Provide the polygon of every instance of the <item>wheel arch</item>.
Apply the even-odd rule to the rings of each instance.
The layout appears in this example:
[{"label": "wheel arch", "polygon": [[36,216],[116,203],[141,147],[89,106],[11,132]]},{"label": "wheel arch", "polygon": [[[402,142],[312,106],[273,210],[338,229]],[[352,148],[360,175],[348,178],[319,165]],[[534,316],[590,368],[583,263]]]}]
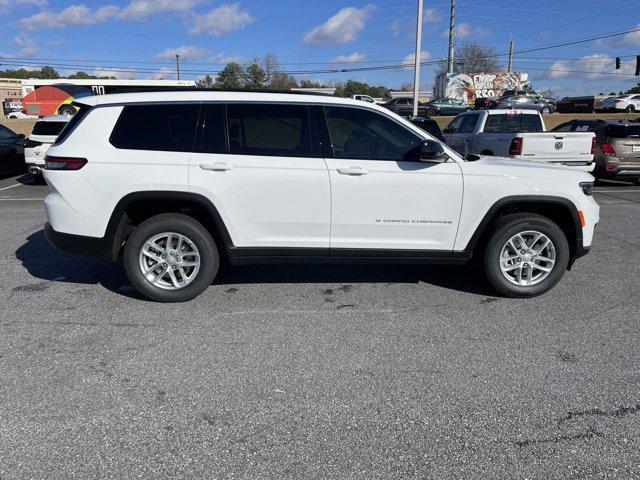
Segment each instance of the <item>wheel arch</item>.
[{"label": "wheel arch", "polygon": [[562,197],[548,196],[532,196],[510,196],[499,200],[490,207],[472,235],[465,249],[466,254],[472,257],[478,249],[483,249],[496,221],[503,216],[513,213],[533,213],[545,216],[555,222],[562,229],[566,236],[570,247],[570,256],[569,269],[577,257],[584,255],[582,226],[577,207],[571,200]]},{"label": "wheel arch", "polygon": [[124,244],[136,225],[153,216],[162,213],[182,213],[192,217],[204,225],[211,234],[220,249],[221,253],[226,255],[228,249],[234,245],[224,222],[216,206],[208,199],[201,195],[188,192],[176,191],[143,191],[127,194],[118,202],[112,213],[105,232],[105,237],[111,244],[110,259],[117,258]]}]

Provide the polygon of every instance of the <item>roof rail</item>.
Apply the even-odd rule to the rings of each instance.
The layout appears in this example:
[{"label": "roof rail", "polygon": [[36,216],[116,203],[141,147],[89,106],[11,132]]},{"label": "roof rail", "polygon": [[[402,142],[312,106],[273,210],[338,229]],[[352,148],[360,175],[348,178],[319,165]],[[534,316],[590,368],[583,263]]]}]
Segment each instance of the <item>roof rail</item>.
[{"label": "roof rail", "polygon": [[[218,88],[214,87],[210,88],[190,87],[184,87],[181,86],[177,87],[172,87],[166,91],[191,91],[195,90],[200,91],[218,92],[261,93],[285,94],[302,95],[331,96],[320,92],[278,89],[256,89],[234,88]],[[161,90],[153,90],[156,92]]]}]

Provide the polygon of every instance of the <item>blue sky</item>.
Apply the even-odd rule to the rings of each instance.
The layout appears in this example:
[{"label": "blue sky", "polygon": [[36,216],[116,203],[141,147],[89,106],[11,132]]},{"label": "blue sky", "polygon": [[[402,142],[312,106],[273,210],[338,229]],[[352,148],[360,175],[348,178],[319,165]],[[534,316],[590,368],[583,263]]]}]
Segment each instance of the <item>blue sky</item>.
[{"label": "blue sky", "polygon": [[[106,0],[102,1],[30,0],[0,0],[0,55],[5,57],[2,68],[53,63],[59,71],[82,70],[126,78],[175,78],[174,55],[180,53],[183,78],[198,78],[203,72],[219,70],[229,60],[245,62],[269,52],[276,53],[285,70],[306,70],[401,63],[411,58],[414,47],[416,0],[383,0],[367,2],[332,0],[313,2],[299,0],[241,1],[173,0]],[[591,36],[640,28],[640,0],[541,0],[526,2],[507,0],[457,1],[457,42],[473,41],[494,46],[500,54],[507,52],[510,34],[514,38],[516,51],[580,39]],[[630,75],[612,75],[614,56],[623,56],[623,74],[634,73],[635,55],[640,53],[640,31],[619,37],[515,56],[514,70],[528,73],[536,89],[551,88],[556,95],[585,94],[624,89],[636,84],[640,78]],[[434,60],[445,57],[447,48],[448,0],[425,1],[424,59]],[[295,77],[335,81],[349,78],[395,87],[412,80],[412,70],[354,72],[349,74],[312,73]],[[421,88],[431,89],[435,67],[424,66],[421,73]],[[58,65],[70,64],[68,70]]]}]

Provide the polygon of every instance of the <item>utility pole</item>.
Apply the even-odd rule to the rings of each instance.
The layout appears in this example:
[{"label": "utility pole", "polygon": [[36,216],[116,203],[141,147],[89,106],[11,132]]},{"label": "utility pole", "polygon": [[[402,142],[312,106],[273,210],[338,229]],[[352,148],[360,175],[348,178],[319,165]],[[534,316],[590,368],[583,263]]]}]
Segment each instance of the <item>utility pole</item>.
[{"label": "utility pole", "polygon": [[453,73],[454,59],[454,44],[455,22],[455,0],[451,0],[450,9],[450,14],[449,37],[448,55],[447,64],[447,73]]},{"label": "utility pole", "polygon": [[512,64],[513,46],[513,41],[514,40],[510,39],[509,46],[508,69],[506,70],[509,72],[511,72],[512,68]]},{"label": "utility pole", "polygon": [[413,116],[417,116],[418,112],[419,79],[421,58],[422,25],[423,11],[423,0],[418,0],[417,22],[416,33],[416,45],[415,54],[413,96]]},{"label": "utility pole", "polygon": [[175,55],[176,59],[176,65],[177,75],[177,79],[180,80],[179,60],[179,58],[180,56],[177,54]]}]

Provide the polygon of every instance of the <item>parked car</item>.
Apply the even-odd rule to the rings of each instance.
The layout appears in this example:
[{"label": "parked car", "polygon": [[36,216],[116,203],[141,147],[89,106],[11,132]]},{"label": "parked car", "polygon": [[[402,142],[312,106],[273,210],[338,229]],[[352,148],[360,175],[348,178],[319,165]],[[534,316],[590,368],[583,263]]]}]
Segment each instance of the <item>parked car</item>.
[{"label": "parked car", "polygon": [[576,119],[557,126],[551,131],[558,132],[593,132],[596,138],[595,161],[595,167],[593,174],[597,179],[610,179],[627,180],[640,185],[640,121],[629,121],[613,119],[609,120],[589,119],[582,120]]},{"label": "parked car", "polygon": [[25,164],[29,172],[33,174],[36,179],[40,179],[45,163],[45,155],[50,146],[55,142],[58,136],[72,117],[65,115],[51,115],[39,119],[35,124],[27,140],[25,140],[24,147]]},{"label": "parked car", "polygon": [[[405,97],[401,97],[397,98],[394,98],[380,105],[402,116],[413,115],[413,98]],[[427,115],[427,109],[424,103],[418,102],[418,115],[420,116]]]},{"label": "parked car", "polygon": [[24,135],[16,133],[4,125],[0,125],[0,173],[4,173],[21,172],[24,168]]},{"label": "parked car", "polygon": [[434,100],[425,104],[426,108],[426,115],[432,117],[438,115],[456,115],[462,112],[473,110],[473,106],[460,100],[452,98],[442,98],[440,99]]},{"label": "parked car", "polygon": [[555,106],[551,103],[542,99],[527,95],[520,95],[516,96],[511,96],[507,97],[503,96],[493,100],[487,108],[492,109],[506,109],[535,110],[543,114],[548,114],[555,111]]},{"label": "parked car", "polygon": [[550,97],[545,96],[531,90],[505,90],[501,96],[502,97],[525,96],[529,96],[552,104],[555,106],[557,102],[557,99]]},{"label": "parked car", "polygon": [[615,104],[616,96],[610,96],[596,101],[594,101],[594,108],[593,108],[595,112],[611,112],[615,110]]},{"label": "parked car", "polygon": [[386,103],[385,100],[381,99],[374,98],[368,95],[362,94],[357,94],[352,96],[353,99],[364,101],[369,103],[382,104]]},{"label": "parked car", "polygon": [[37,116],[31,115],[26,114],[24,111],[14,111],[7,114],[7,118],[10,119],[23,119],[34,118],[38,118]]},{"label": "parked car", "polygon": [[591,132],[576,132],[564,133],[546,132],[542,116],[535,110],[515,110],[511,111],[495,110],[481,110],[462,114],[453,119],[443,131],[448,145],[463,155],[470,154],[519,158],[533,161],[566,165],[590,172],[594,168],[595,136]]},{"label": "parked car", "polygon": [[607,102],[605,108],[609,111],[620,111],[629,112],[640,111],[640,94],[628,94],[619,96],[614,99]]},{"label": "parked car", "polygon": [[349,99],[311,95],[249,92],[184,91],[139,93],[84,97],[75,101],[80,109],[47,154],[45,176],[51,190],[44,201],[47,221],[45,233],[50,242],[63,250],[115,260],[123,248],[124,268],[133,286],[146,297],[163,302],[188,301],[203,292],[216,278],[223,254],[231,264],[298,262],[464,263],[480,257],[489,281],[503,296],[530,297],[551,289],[575,259],[587,253],[600,210],[590,193],[594,177],[578,170],[520,161],[486,158],[467,162],[447,146],[431,138],[418,127],[379,106]]},{"label": "parked car", "polygon": [[412,116],[408,116],[407,119],[412,123],[442,142],[447,143],[438,124],[435,120],[429,117]]}]

